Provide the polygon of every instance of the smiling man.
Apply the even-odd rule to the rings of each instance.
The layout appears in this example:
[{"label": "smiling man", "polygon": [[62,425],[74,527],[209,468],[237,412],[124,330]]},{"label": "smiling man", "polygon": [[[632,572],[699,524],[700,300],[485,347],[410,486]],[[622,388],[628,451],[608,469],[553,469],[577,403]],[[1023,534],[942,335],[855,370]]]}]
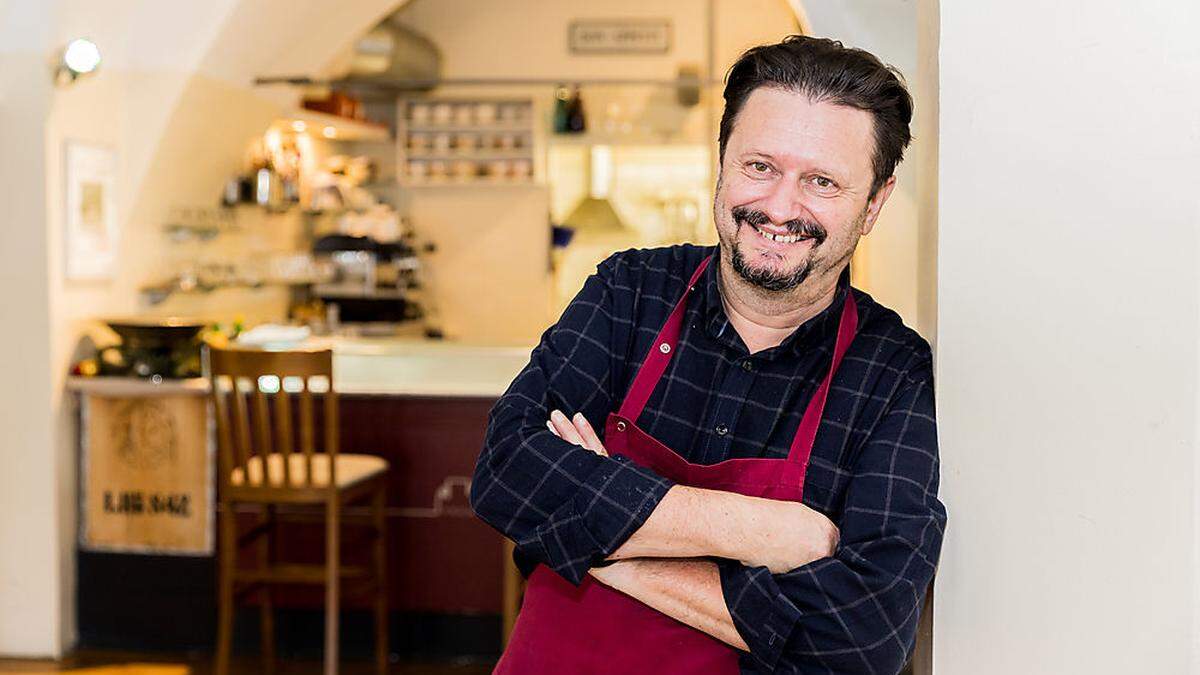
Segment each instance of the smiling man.
[{"label": "smiling man", "polygon": [[828,40],[797,36],[745,52],[728,74],[720,133],[721,168],[713,207],[719,247],[680,246],[618,253],[600,265],[493,410],[472,486],[472,503],[478,515],[516,543],[517,561],[529,578],[521,613],[497,673],[692,673],[783,672],[897,673],[911,653],[922,599],[936,565],[947,514],[937,498],[938,468],[930,350],[896,315],[849,285],[849,262],[860,237],[870,233],[895,184],[894,171],[910,139],[911,99],[897,75],[872,55]]}]

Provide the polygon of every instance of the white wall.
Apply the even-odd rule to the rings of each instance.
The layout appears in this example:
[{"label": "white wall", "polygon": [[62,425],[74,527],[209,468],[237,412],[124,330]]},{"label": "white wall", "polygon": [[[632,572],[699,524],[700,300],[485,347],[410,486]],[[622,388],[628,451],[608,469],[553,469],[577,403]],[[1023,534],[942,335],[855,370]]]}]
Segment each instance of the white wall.
[{"label": "white wall", "polygon": [[63,597],[59,568],[63,562],[56,537],[58,503],[53,444],[54,435],[51,402],[50,318],[44,172],[44,121],[51,104],[52,91],[45,63],[47,46],[52,43],[57,3],[25,3],[0,1],[0,203],[4,204],[0,222],[0,355],[0,371],[5,375],[0,390],[0,633],[0,653],[45,654],[57,652]]},{"label": "white wall", "polygon": [[1047,3],[1034,0],[979,0],[969,3],[941,2],[938,324],[938,396],[944,495],[950,521],[936,592],[935,668],[942,674],[1200,673],[1197,637],[1197,477],[1198,215],[1200,72],[1200,5],[1184,1]]}]

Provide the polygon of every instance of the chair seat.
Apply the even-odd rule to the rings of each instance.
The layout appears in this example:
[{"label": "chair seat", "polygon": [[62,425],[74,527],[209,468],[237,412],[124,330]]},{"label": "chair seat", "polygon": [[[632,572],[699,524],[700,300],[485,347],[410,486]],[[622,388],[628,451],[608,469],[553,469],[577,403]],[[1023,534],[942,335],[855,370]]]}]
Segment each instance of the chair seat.
[{"label": "chair seat", "polygon": [[[347,453],[336,455],[336,480],[338,489],[347,488],[380,475],[388,470],[387,460],[377,456]],[[306,472],[306,459],[304,453],[293,453],[287,456],[290,466],[290,483],[284,483],[284,455],[277,453],[267,455],[267,487],[309,487]],[[244,485],[248,473],[250,486],[263,486],[263,456],[254,456],[248,461],[244,471],[242,467],[234,468],[231,474],[231,485],[240,487]],[[312,487],[321,488],[328,487],[330,478],[330,458],[329,454],[319,453],[312,456]]]}]

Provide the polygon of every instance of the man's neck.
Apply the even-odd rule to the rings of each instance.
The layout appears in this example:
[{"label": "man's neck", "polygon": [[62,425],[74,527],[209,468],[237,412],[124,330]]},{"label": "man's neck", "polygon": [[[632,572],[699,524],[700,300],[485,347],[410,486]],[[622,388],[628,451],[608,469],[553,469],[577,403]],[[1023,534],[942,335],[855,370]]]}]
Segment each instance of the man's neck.
[{"label": "man's neck", "polygon": [[778,346],[800,326],[830,306],[836,294],[838,275],[827,275],[827,278],[811,277],[795,289],[787,292],[771,292],[753,285],[743,279],[722,261],[718,271],[719,286],[724,307],[729,320],[751,353]]}]

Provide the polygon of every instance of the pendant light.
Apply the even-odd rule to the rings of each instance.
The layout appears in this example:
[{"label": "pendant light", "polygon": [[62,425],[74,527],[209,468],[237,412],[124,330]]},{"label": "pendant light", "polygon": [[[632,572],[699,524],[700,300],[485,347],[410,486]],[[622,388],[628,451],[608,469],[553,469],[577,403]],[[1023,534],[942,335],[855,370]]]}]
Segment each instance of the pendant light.
[{"label": "pendant light", "polygon": [[612,176],[612,147],[604,145],[593,145],[590,149],[587,165],[588,195],[581,199],[564,221],[563,225],[579,232],[590,234],[613,234],[625,232],[629,229],[620,218],[609,199]]}]

